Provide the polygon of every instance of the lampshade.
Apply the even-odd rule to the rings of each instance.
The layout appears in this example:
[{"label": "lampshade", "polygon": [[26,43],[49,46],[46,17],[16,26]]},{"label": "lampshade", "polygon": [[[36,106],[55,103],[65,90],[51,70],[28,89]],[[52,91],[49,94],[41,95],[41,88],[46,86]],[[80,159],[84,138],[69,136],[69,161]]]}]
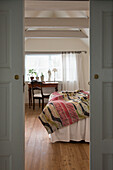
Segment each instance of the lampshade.
[{"label": "lampshade", "polygon": [[57,72],[57,69],[55,68],[54,67],[52,71]]}]

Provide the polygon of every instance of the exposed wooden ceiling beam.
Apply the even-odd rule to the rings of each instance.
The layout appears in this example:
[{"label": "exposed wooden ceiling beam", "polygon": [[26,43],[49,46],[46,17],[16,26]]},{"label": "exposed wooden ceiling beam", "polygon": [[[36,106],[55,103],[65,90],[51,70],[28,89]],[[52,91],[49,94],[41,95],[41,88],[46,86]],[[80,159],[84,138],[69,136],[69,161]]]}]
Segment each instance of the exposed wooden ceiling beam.
[{"label": "exposed wooden ceiling beam", "polygon": [[82,28],[89,28],[89,19],[87,18],[25,18],[25,26],[28,27],[67,27]]},{"label": "exposed wooden ceiling beam", "polygon": [[48,11],[49,10],[53,10],[51,11],[56,10],[80,10],[78,11],[83,10],[89,10],[89,1],[25,1],[25,10],[29,10],[34,11],[34,10],[38,11],[39,9],[39,11],[44,10]]},{"label": "exposed wooden ceiling beam", "polygon": [[41,31],[37,30],[35,31],[25,31],[25,37],[27,37],[31,38],[29,37],[34,38],[53,38],[51,37],[58,38],[64,38],[65,37],[76,38],[74,37],[79,38],[88,38],[86,34],[85,34],[81,31],[70,31],[72,30],[65,31],[67,30],[63,31],[65,30],[61,31],[62,30],[58,31],[60,30],[54,31],[53,29],[52,31],[48,30],[39,30]]}]

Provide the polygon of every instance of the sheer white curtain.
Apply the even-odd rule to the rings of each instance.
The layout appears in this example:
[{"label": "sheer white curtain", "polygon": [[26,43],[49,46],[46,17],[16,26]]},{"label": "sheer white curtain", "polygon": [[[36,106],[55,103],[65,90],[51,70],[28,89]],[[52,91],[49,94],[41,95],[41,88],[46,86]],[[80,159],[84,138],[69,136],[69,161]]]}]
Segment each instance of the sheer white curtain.
[{"label": "sheer white curtain", "polygon": [[85,87],[85,81],[84,72],[83,67],[84,69],[83,63],[82,54],[71,53],[71,52],[69,53],[63,53],[62,56],[63,72],[63,90],[67,90],[71,91],[79,89],[83,89],[84,91]]},{"label": "sheer white curtain", "polygon": [[63,53],[62,56],[62,61],[63,67],[62,65],[63,69],[63,90],[68,90],[72,91],[76,89],[78,89],[77,74],[76,59],[76,54],[74,53],[69,52],[71,53]]},{"label": "sheer white curtain", "polygon": [[86,90],[86,82],[87,84],[86,76],[87,68],[85,62],[84,62],[86,58],[85,59],[86,55],[85,57],[84,53],[79,53],[81,54],[76,54],[76,65],[77,71],[76,69],[77,73],[77,80],[79,89]]}]

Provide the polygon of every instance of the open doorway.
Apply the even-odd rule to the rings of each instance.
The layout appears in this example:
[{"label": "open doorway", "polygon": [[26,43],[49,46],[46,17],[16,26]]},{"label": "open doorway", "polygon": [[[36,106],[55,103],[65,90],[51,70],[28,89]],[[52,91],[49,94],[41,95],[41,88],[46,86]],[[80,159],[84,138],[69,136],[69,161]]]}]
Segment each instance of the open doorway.
[{"label": "open doorway", "polygon": [[[83,72],[85,78],[84,82],[81,82],[81,86],[75,87],[75,90],[80,89],[86,91],[90,90],[88,85],[89,79],[89,4],[86,0],[86,6],[84,1],[82,4],[82,11],[79,4],[78,8],[74,9],[67,5],[67,10],[57,10],[48,8],[45,11],[43,2],[42,0],[43,9],[37,10],[35,6],[30,12],[29,10],[25,11],[25,54],[26,67],[29,69],[34,69],[38,74],[39,80],[40,78],[41,72],[44,72],[45,80],[46,82],[48,79],[48,69],[51,69],[50,65],[45,71],[45,66],[42,61],[42,71],[38,65],[38,70],[35,66],[31,68],[28,67],[28,63],[33,62],[36,64],[36,58],[39,62],[45,55],[44,63],[45,65],[45,61],[51,65],[52,61],[54,63],[51,58],[53,57],[55,60],[55,55],[59,55],[61,58],[61,62],[63,56],[71,53],[76,56],[79,52],[82,56]],[[53,144],[51,143],[47,132],[42,125],[37,117],[41,113],[42,109],[41,107],[39,108],[38,100],[37,99],[35,111],[31,105],[29,109],[28,87],[28,83],[26,80],[25,91],[26,115],[25,119],[26,129],[26,136],[25,134],[26,141],[25,148],[26,170],[33,169],[41,168],[46,170],[51,169],[74,169],[76,163],[77,170],[84,167],[84,168],[89,169],[89,143],[81,142],[75,142],[67,143],[57,142]],[[58,91],[67,90],[71,90],[72,84],[68,85],[64,90],[63,77],[63,71],[62,67],[64,62],[56,66],[59,72],[60,68],[62,72],[56,74],[56,80],[58,83]],[[52,73],[51,81],[54,81],[54,77],[53,72]],[[27,76],[28,72],[27,71],[25,79],[27,80]],[[26,0],[26,5],[30,6],[28,4]],[[59,4],[59,9],[62,7]],[[54,88],[52,89],[51,94],[54,90]],[[30,61],[30,57],[32,58]],[[34,61],[33,60],[36,57]]]}]

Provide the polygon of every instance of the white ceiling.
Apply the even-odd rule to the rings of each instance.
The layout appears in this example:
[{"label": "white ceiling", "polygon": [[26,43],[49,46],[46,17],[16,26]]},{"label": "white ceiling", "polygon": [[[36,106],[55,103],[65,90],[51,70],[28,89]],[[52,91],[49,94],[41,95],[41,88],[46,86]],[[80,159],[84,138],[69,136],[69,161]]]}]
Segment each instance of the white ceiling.
[{"label": "white ceiling", "polygon": [[[79,19],[89,19],[89,6],[89,2],[87,1],[42,1],[26,0],[25,3],[25,36],[29,37],[30,36],[31,39],[32,37],[32,33],[34,34],[34,32],[38,31],[38,33],[37,35],[41,37],[42,34],[39,34],[39,31],[44,31],[45,34],[43,35],[46,35],[46,31],[47,29],[47,33],[52,30],[56,31],[55,35],[59,34],[57,32],[60,31],[67,31],[67,34],[72,35],[71,33],[72,31],[79,32],[81,33],[78,34],[80,37],[78,38],[83,38],[81,32],[86,36],[86,37],[84,38],[89,37],[89,20],[88,21],[86,25],[88,25],[86,28],[83,24],[82,22],[81,24],[81,20],[78,20]],[[61,18],[67,19],[64,23],[64,25],[62,24],[62,20],[61,22],[58,27],[57,25],[55,25],[56,21],[51,19],[59,19]],[[46,23],[53,23],[50,26],[47,24],[42,25],[43,19],[46,19]],[[36,23],[37,22],[39,24],[35,24],[35,26],[29,23],[30,22],[34,19],[39,19],[41,20],[36,20],[36,22],[33,21],[32,23]],[[78,24],[72,24],[71,20],[75,18],[77,20]],[[65,25],[66,21],[68,22],[68,27]],[[31,18],[28,21],[27,23],[26,20],[27,19]],[[28,35],[27,33],[30,32],[31,30],[31,33]],[[76,33],[74,37],[76,38]],[[71,25],[70,23],[71,21]]]}]

